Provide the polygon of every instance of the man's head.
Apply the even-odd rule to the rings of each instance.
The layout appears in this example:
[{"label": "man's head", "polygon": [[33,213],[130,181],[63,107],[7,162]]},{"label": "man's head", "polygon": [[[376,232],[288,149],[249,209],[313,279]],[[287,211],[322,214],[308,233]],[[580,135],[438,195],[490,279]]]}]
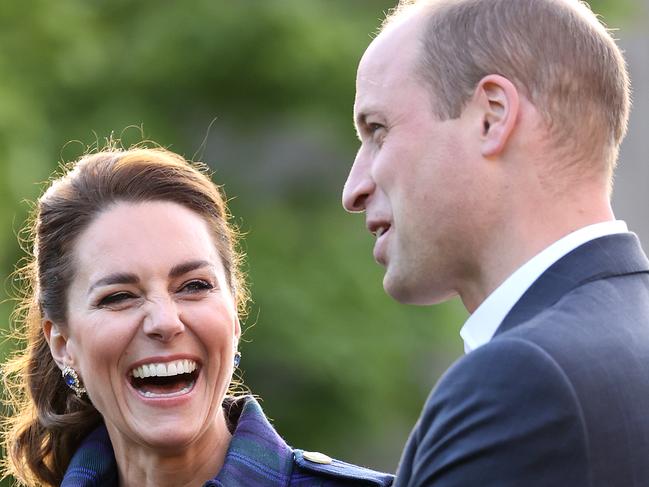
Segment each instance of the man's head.
[{"label": "man's head", "polygon": [[344,189],[343,204],[350,211],[367,211],[368,228],[378,236],[374,252],[376,260],[386,266],[385,290],[399,301],[424,304],[440,301],[480,278],[482,254],[503,246],[495,238],[525,194],[557,191],[581,180],[599,181],[605,193],[626,127],[629,106],[628,81],[624,60],[610,35],[585,5],[575,0],[422,0],[403,2],[387,20],[361,60],[358,71],[355,120],[362,144]]},{"label": "man's head", "polygon": [[629,83],[624,60],[612,37],[585,3],[578,0],[412,0],[403,2],[384,23],[384,30],[408,15],[426,16],[426,25],[421,35],[422,48],[415,70],[430,88],[435,112],[442,119],[459,117],[480,79],[489,74],[499,74],[510,80],[538,109],[552,128],[556,145],[564,144],[574,150],[573,158],[591,160],[593,156],[608,152],[605,162],[613,166],[617,156],[617,149],[626,131],[629,107]]}]

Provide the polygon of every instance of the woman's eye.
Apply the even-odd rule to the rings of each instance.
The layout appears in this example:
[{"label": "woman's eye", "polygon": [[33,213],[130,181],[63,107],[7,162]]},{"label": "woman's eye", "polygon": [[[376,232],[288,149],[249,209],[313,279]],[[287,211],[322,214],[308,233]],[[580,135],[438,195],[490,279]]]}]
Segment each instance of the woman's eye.
[{"label": "woman's eye", "polygon": [[383,125],[382,125],[378,123],[371,123],[369,124],[368,125],[368,129],[371,134],[373,134],[383,128]]},{"label": "woman's eye", "polygon": [[181,287],[181,291],[189,293],[197,293],[213,289],[213,285],[206,281],[202,280],[193,280],[186,283]]},{"label": "woman's eye", "polygon": [[133,297],[132,293],[124,292],[118,292],[107,296],[101,299],[98,304],[100,306],[109,306],[119,304]]}]

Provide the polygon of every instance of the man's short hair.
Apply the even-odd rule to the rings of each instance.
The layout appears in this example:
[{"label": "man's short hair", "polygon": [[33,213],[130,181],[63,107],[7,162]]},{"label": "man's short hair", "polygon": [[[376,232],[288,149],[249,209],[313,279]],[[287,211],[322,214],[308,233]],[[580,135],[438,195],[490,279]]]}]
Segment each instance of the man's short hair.
[{"label": "man's short hair", "polygon": [[578,160],[598,156],[607,164],[606,169],[611,170],[617,158],[618,149],[626,131],[630,101],[630,90],[625,61],[614,39],[586,4],[578,0],[403,0],[386,20],[383,28],[410,11],[421,7],[429,18],[422,40],[422,53],[417,71],[432,88],[433,109],[441,119],[458,118],[478,83],[486,75],[499,74],[513,82],[541,113],[557,146],[569,149]]}]

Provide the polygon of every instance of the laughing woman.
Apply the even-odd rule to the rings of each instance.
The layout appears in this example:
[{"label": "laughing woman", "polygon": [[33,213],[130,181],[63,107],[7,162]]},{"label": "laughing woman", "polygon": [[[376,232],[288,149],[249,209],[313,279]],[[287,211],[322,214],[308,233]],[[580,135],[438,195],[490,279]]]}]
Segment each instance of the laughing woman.
[{"label": "laughing woman", "polygon": [[162,149],[134,149],[125,151],[105,151],[82,158],[49,186],[38,202],[30,233],[33,237],[33,258],[24,271],[26,295],[20,313],[26,346],[4,367],[12,414],[6,421],[7,472],[26,485],[115,486],[388,486],[393,477],[331,459],[324,455],[290,448],[268,423],[258,403],[251,396],[233,397],[227,393],[240,356],[237,350],[241,331],[238,315],[247,302],[235,240],[221,193],[200,167]]}]

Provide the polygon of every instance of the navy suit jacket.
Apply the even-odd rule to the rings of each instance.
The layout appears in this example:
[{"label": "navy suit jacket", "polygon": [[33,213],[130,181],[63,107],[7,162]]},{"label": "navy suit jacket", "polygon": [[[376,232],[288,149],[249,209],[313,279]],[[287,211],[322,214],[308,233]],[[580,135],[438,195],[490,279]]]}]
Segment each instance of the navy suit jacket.
[{"label": "navy suit jacket", "polygon": [[577,248],[552,265],[525,293],[506,317],[490,342],[458,360],[443,376],[431,394],[404,450],[395,487],[443,486],[514,487],[618,487],[649,486],[649,262],[634,234],[617,234],[596,239]]}]

